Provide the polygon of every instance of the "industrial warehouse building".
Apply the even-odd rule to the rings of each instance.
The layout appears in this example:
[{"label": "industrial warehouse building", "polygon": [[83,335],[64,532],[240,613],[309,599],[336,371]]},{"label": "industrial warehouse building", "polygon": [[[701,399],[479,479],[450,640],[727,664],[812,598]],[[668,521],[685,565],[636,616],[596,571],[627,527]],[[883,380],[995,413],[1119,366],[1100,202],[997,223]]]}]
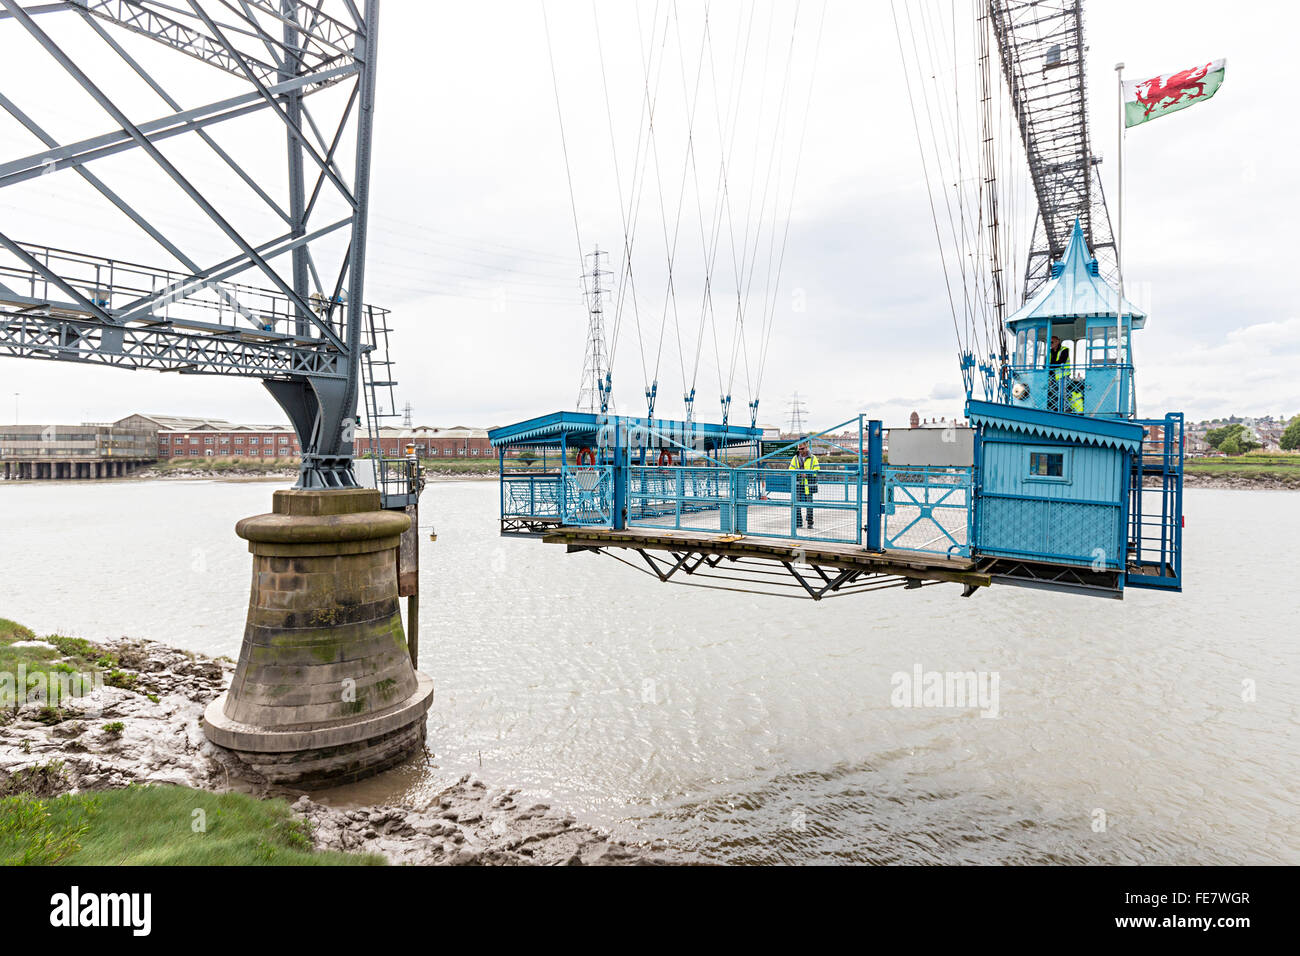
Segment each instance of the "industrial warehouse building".
[{"label": "industrial warehouse building", "polygon": [[0,472],[5,478],[88,479],[126,476],[155,459],[153,431],[134,422],[125,420],[117,423],[84,423],[77,425],[22,425],[0,426]]}]

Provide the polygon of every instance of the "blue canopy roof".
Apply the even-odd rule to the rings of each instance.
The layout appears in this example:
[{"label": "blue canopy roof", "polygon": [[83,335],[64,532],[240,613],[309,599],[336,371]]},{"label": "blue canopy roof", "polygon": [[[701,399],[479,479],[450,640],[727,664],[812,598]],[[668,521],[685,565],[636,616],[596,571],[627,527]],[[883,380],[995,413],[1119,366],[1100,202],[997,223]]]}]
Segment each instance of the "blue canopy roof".
[{"label": "blue canopy roof", "polygon": [[488,437],[494,447],[521,445],[532,446],[558,444],[563,434],[570,446],[593,442],[601,427],[614,426],[622,435],[633,429],[645,429],[665,436],[676,442],[687,444],[702,440],[724,447],[753,441],[762,438],[762,429],[709,423],[686,423],[678,421],[606,415],[573,411],[561,411],[490,430]]},{"label": "blue canopy roof", "polygon": [[[1049,319],[1055,322],[1101,317],[1114,317],[1119,299],[1118,292],[1096,274],[1096,260],[1088,249],[1080,224],[1076,220],[1071,238],[1063,257],[1053,267],[1054,276],[1046,281],[1034,295],[1006,322],[1014,330],[1021,321]],[[1125,298],[1122,313],[1131,320],[1131,327],[1137,329],[1143,327],[1147,315]]]}]

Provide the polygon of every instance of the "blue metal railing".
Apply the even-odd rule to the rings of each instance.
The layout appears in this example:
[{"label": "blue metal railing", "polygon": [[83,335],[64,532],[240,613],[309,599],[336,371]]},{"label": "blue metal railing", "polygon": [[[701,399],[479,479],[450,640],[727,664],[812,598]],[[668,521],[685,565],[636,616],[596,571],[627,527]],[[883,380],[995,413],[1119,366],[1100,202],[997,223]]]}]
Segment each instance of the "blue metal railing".
[{"label": "blue metal railing", "polygon": [[[626,466],[626,519],[628,526],[728,533],[816,541],[863,543],[864,487],[862,471],[857,462],[848,465],[829,463],[816,471],[788,469],[788,463],[801,441],[797,440],[738,466],[697,453],[695,464],[659,466],[633,465]],[[821,452],[838,451],[860,456],[863,448],[861,417],[807,437]],[[835,429],[856,425],[852,447],[841,445],[829,437]],[[651,431],[650,438],[663,439],[665,448],[689,455],[691,450]]]},{"label": "blue metal railing", "polygon": [[[866,435],[864,418],[859,416],[813,434],[800,437],[738,468],[735,495],[736,531],[747,534],[817,541],[863,544],[864,504],[872,491],[864,481]],[[827,463],[814,471],[788,467],[805,441],[813,452],[849,454],[858,460],[848,464]],[[848,444],[841,444],[832,437],[848,427]]]},{"label": "blue metal railing", "polygon": [[1133,369],[1131,365],[1073,365],[1055,368],[1013,365],[1009,367],[1012,405],[1040,410],[1109,417],[1129,417],[1132,413],[1132,379]]},{"label": "blue metal railing", "polygon": [[541,519],[542,524],[555,523],[608,528],[641,527],[855,544],[880,551],[882,465],[880,422],[865,423],[861,416],[804,438],[823,456],[846,454],[853,460],[847,463],[828,461],[817,470],[788,468],[800,439],[740,464],[689,447],[671,436],[647,428],[642,447],[665,452],[663,465],[634,462],[627,448],[604,449],[594,467],[563,463],[558,472],[530,474],[501,472],[501,511],[503,519]]},{"label": "blue metal railing", "polygon": [[969,466],[899,466],[884,468],[884,546],[889,549],[967,556],[971,553],[973,513],[972,504],[974,469]]},{"label": "blue metal railing", "polygon": [[634,466],[628,466],[627,521],[629,526],[671,529],[694,529],[724,532],[731,531],[731,469],[717,466]]},{"label": "blue metal railing", "polygon": [[609,465],[585,466],[581,467],[565,465],[561,470],[560,497],[560,517],[563,524],[570,525],[600,527],[612,527],[614,515],[614,467]]},{"label": "blue metal railing", "polygon": [[863,494],[856,465],[830,466],[815,472],[770,468],[734,468],[711,466],[632,466],[628,467],[627,524],[632,527],[691,530],[822,541],[861,543]]},{"label": "blue metal railing", "polygon": [[1139,420],[1146,430],[1141,448],[1133,459],[1128,519],[1128,566],[1127,583],[1131,586],[1181,590],[1181,571],[1183,492],[1184,422],[1182,413],[1169,413],[1163,420]]},{"label": "blue metal railing", "polygon": [[502,518],[560,518],[560,499],[561,477],[559,473],[541,473],[525,475],[503,475],[501,479],[502,498],[501,512]]},{"label": "blue metal railing", "polygon": [[817,471],[793,470],[786,468],[738,468],[733,470],[733,495],[734,531],[741,534],[827,542],[861,543],[863,500],[858,467],[852,466],[826,466]]}]

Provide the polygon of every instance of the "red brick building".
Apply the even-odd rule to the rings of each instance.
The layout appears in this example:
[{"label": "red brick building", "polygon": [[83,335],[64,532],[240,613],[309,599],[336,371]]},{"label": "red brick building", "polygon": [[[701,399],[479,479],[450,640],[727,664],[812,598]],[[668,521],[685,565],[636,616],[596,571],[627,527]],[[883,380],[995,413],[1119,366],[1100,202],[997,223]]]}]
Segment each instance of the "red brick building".
[{"label": "red brick building", "polygon": [[[441,428],[420,426],[416,427],[381,427],[379,434],[379,456],[386,458],[405,456],[408,443],[414,445],[418,456],[422,458],[451,458],[455,459],[496,458],[496,452],[491,446],[485,429],[472,428],[460,426]],[[355,453],[358,457],[371,454],[370,436],[363,435],[356,438]]]},{"label": "red brick building", "polygon": [[272,459],[301,457],[301,449],[295,433],[286,426],[252,425],[237,425],[221,420],[204,420],[198,423],[186,423],[185,427],[170,429],[158,429],[158,458],[164,460],[182,457],[215,457]]},{"label": "red brick building", "polygon": [[[287,426],[241,425],[218,419],[202,420],[191,419],[175,422],[177,427],[160,427],[157,432],[158,458],[166,460],[184,457],[255,458],[261,459],[299,458],[301,450],[296,434]],[[408,444],[414,445],[421,458],[479,459],[496,457],[484,429],[462,427],[440,428],[421,426],[409,428],[382,428],[379,435],[378,454],[386,458],[404,457]],[[371,454],[371,439],[363,433],[355,439],[355,454],[359,457]]]}]

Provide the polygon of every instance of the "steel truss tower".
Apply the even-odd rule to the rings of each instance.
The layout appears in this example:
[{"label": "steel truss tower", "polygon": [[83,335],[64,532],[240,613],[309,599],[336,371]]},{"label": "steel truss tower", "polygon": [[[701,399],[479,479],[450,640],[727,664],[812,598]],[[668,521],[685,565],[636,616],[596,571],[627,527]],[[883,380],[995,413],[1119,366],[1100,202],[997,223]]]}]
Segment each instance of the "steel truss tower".
[{"label": "steel truss tower", "polygon": [[602,413],[607,411],[610,385],[610,369],[603,320],[603,296],[609,291],[604,285],[604,278],[612,274],[609,270],[601,269],[601,257],[609,255],[597,246],[588,258],[592,259],[591,271],[586,274],[589,318],[583,370],[576,407],[579,412]]},{"label": "steel truss tower", "polygon": [[787,405],[789,417],[788,421],[789,435],[802,436],[806,427],[805,420],[807,413],[807,407],[805,402],[799,398],[799,394],[796,390]]},{"label": "steel truss tower", "polygon": [[1084,35],[1081,0],[989,0],[988,11],[999,49],[1002,69],[1020,130],[1039,210],[1025,272],[1026,299],[1050,274],[1050,263],[1064,254],[1076,218],[1080,222],[1089,247],[1098,258],[1102,274],[1114,282],[1116,267],[1115,244],[1095,159],[1091,152],[1087,115]]},{"label": "steel truss tower", "polygon": [[[0,37],[23,30],[49,55],[51,68],[70,77],[105,114],[103,134],[61,143],[19,99],[39,100],[40,76],[26,89],[0,91],[0,105],[38,141],[38,151],[0,162],[0,189],[45,175],[79,176],[147,235],[178,265],[168,269],[131,264],[85,251],[71,253],[20,242],[0,230],[0,248],[10,257],[0,265],[0,355],[92,363],[114,367],[260,378],[290,418],[304,453],[298,488],[354,487],[352,467],[359,387],[366,378],[367,425],[382,415],[373,393],[394,383],[374,380],[373,367],[392,364],[370,353],[386,344],[386,312],[364,305],[364,276],[376,69],[378,0],[70,0],[37,3],[0,0]],[[168,234],[167,220],[143,214],[95,173],[97,160],[132,150],[147,158],[148,176],[162,189],[180,188],[189,203],[177,211],[216,232],[236,253],[220,262],[199,262]],[[132,71],[161,101],[160,112],[146,120],[132,119],[109,91],[89,75],[100,61],[67,53],[44,28],[62,17],[81,19],[103,44],[103,56]],[[173,137],[200,141],[259,201],[275,229],[256,237],[238,229],[229,190],[204,189],[162,145]],[[280,195],[213,138],[218,126],[237,138],[241,120],[254,114],[279,120],[280,142],[260,136],[251,143],[261,157],[283,149],[287,189]],[[163,47],[157,60],[188,56],[225,75],[208,98],[195,82],[171,92],[159,81],[153,57],[132,54],[129,33],[146,37]],[[203,96],[203,105],[182,107],[180,100]],[[344,92],[329,98],[317,94],[340,85]]]}]

